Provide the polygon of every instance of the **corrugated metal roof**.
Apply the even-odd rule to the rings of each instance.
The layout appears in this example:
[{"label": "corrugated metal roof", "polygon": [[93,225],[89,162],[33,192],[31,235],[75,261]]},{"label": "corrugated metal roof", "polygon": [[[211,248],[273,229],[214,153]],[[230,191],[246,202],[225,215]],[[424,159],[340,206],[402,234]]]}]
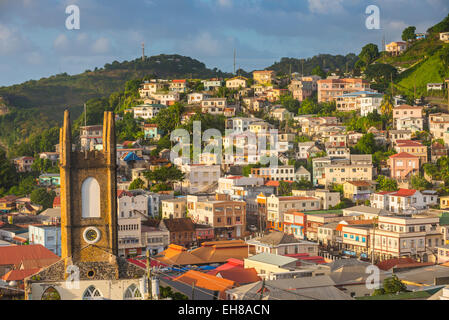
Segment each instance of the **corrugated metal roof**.
[{"label": "corrugated metal roof", "polygon": [[247,258],[247,260],[260,262],[274,265],[279,266],[281,266],[297,261],[297,259],[269,253],[264,252]]}]

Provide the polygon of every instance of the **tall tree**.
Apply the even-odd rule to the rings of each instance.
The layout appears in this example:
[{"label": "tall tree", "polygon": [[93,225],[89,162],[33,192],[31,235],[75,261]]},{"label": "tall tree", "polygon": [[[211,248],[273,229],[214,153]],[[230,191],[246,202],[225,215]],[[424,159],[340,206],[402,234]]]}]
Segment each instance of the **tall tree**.
[{"label": "tall tree", "polygon": [[14,166],[11,162],[6,156],[6,152],[2,149],[0,149],[0,190],[2,190],[1,194],[2,193],[9,189],[11,187],[17,182],[18,176],[16,170]]},{"label": "tall tree", "polygon": [[390,95],[386,94],[386,96],[385,94],[381,103],[380,110],[382,115],[391,115],[393,110],[393,97]]},{"label": "tall tree", "polygon": [[30,196],[30,200],[34,203],[42,205],[44,210],[48,208],[52,207],[54,198],[55,198],[56,194],[54,191],[48,192],[43,188],[39,188],[32,191]]},{"label": "tall tree", "polygon": [[416,27],[414,26],[410,26],[403,30],[402,36],[402,40],[405,41],[411,41],[416,39],[416,35],[415,30],[416,32]]},{"label": "tall tree", "polygon": [[324,72],[320,66],[316,66],[312,71],[312,75],[316,75],[322,77],[320,78],[325,78],[326,76],[325,72]]},{"label": "tall tree", "polygon": [[363,47],[360,54],[359,55],[360,60],[367,66],[369,65],[375,60],[379,57],[379,52],[378,47],[376,44],[370,43]]},{"label": "tall tree", "polygon": [[138,178],[134,180],[130,183],[129,190],[143,189],[145,187],[145,183],[142,179]]}]

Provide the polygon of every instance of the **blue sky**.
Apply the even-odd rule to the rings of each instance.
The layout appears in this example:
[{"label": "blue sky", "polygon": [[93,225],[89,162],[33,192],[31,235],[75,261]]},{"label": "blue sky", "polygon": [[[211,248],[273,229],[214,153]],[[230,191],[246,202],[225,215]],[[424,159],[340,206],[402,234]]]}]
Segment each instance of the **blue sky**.
[{"label": "blue sky", "polygon": [[[320,53],[345,54],[352,52],[358,54],[363,45],[370,42],[380,45],[384,34],[387,42],[399,40],[403,29],[410,25],[417,26],[417,32],[424,32],[427,28],[443,19],[449,12],[449,0],[223,0],[0,0],[0,86],[9,85],[64,72],[74,74],[98,67],[115,60],[132,60],[141,54],[141,42],[145,43],[147,55],[168,54],[176,53],[198,59],[211,68],[216,67],[224,71],[233,71],[233,49],[237,50],[237,66],[249,71],[266,67],[283,57],[307,58]],[[380,30],[369,30],[364,26],[367,16],[365,12],[367,5],[377,5],[380,10]],[[80,30],[66,30],[65,22],[68,16],[65,12],[66,6],[76,4],[80,10]]]}]

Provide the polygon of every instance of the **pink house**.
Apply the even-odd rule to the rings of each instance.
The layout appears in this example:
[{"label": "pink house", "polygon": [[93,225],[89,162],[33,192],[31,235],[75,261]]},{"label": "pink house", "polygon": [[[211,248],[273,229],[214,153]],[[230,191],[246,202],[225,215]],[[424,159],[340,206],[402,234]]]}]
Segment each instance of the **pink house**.
[{"label": "pink house", "polygon": [[390,177],[399,180],[404,180],[409,179],[413,175],[418,174],[419,170],[419,157],[405,152],[400,153],[396,154],[389,157]]},{"label": "pink house", "polygon": [[196,224],[195,226],[196,234],[197,239],[199,243],[203,243],[201,242],[206,241],[214,240],[214,229],[212,226]]}]

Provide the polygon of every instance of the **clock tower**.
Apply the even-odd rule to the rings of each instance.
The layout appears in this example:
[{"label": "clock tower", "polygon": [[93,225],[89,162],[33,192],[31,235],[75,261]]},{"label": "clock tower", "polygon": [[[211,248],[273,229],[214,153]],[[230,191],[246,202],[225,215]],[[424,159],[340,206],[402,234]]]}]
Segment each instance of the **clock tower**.
[{"label": "clock tower", "polygon": [[70,115],[67,109],[64,114],[64,123],[60,131],[60,144],[61,148],[60,161],[61,193],[61,258],[66,261],[66,265],[94,262],[111,262],[117,253],[117,225],[116,192],[116,150],[114,116],[113,112],[105,112],[103,124],[103,150],[73,150],[72,147]]},{"label": "clock tower", "polygon": [[61,225],[61,260],[41,270],[24,280],[25,297],[32,300],[49,299],[75,300],[106,299],[120,300],[127,299],[143,299],[148,290],[145,268],[135,265],[118,256],[117,200],[116,181],[116,146],[114,116],[113,112],[105,112],[103,124],[103,150],[77,150],[72,147],[70,115],[67,109],[64,114],[64,123],[60,131]]}]

